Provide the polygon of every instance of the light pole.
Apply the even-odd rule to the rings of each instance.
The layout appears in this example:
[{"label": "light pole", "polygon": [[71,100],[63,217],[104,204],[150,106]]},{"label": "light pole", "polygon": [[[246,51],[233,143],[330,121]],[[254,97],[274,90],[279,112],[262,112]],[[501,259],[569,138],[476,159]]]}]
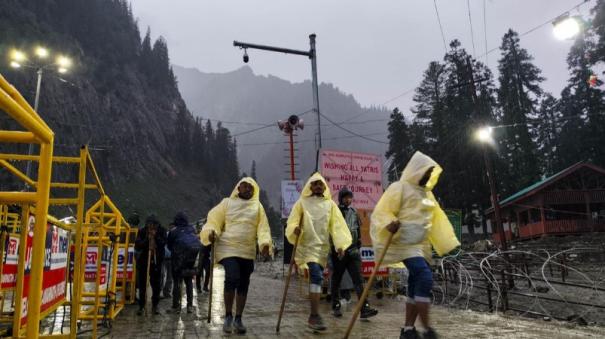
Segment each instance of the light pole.
[{"label": "light pole", "polygon": [[[10,64],[11,68],[19,69],[23,67],[36,69],[37,77],[36,92],[34,102],[34,111],[38,113],[40,93],[43,74],[45,70],[49,71],[54,70],[61,74],[66,73],[71,66],[71,60],[67,57],[63,55],[57,55],[55,61],[49,63],[50,54],[48,49],[39,46],[34,49],[35,59],[30,59],[24,52],[17,50],[13,50],[10,55],[11,59]],[[28,160],[26,166],[26,176],[29,178],[31,174],[31,160]],[[28,155],[32,155],[33,151],[33,144],[29,144],[28,151]],[[25,185],[25,189],[27,190],[29,186],[26,182]]]},{"label": "light pole", "polygon": [[309,35],[310,50],[306,51],[296,50],[285,48],[270,46],[234,41],[233,45],[244,50],[243,60],[246,64],[249,60],[249,57],[247,53],[247,48],[256,49],[282,53],[306,56],[311,60],[312,82],[312,89],[314,109],[317,115],[318,131],[318,146],[316,150],[316,172],[318,169],[319,151],[322,147],[322,143],[320,117],[318,86],[317,73],[317,65],[316,42],[315,44],[316,35],[314,34]]},{"label": "light pole", "polygon": [[493,128],[488,126],[477,129],[475,137],[482,144],[482,148],[485,164],[488,179],[490,188],[492,204],[493,204],[495,217],[495,222],[501,242],[503,251],[507,251],[507,244],[506,237],[502,222],[500,206],[496,190],[494,172],[491,160],[487,152],[488,143],[493,145],[494,141],[492,137]]}]

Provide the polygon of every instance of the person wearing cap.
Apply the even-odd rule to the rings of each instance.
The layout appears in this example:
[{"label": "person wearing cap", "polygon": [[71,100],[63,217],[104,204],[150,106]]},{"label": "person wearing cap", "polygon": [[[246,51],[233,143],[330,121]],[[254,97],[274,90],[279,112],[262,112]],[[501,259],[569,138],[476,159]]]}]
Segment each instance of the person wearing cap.
[{"label": "person wearing cap", "polygon": [[[332,243],[330,254],[330,258],[333,265],[331,284],[332,309],[334,317],[341,317],[342,315],[339,293],[342,279],[345,272],[349,272],[358,299],[360,299],[363,292],[363,278],[361,272],[361,258],[360,254],[361,242],[361,220],[355,208],[351,206],[353,199],[353,193],[345,186],[339,192],[338,198],[339,202],[339,208],[346,222],[352,237],[352,244],[345,250],[344,255],[340,260],[338,254]],[[378,310],[371,308],[367,300],[361,308],[360,319],[366,319],[372,317],[378,314]]]},{"label": "person wearing cap", "polygon": [[[148,278],[152,291],[152,314],[156,315],[159,314],[158,306],[160,299],[162,272],[162,263],[164,259],[164,249],[166,242],[166,230],[161,226],[159,221],[154,214],[147,217],[144,227],[139,230],[135,242],[135,250],[140,252],[137,263],[139,299],[139,306],[138,315],[143,315],[146,301],[147,284]],[[149,262],[149,272],[147,270]]]}]

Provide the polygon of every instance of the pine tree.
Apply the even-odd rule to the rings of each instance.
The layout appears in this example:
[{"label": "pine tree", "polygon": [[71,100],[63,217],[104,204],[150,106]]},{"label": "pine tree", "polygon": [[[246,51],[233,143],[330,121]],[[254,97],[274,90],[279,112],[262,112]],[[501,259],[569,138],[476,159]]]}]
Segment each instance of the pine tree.
[{"label": "pine tree", "polygon": [[389,145],[385,156],[392,159],[388,169],[388,173],[389,181],[393,182],[399,178],[400,174],[408,160],[410,159],[413,149],[410,142],[409,129],[404,116],[396,107],[391,114],[388,124],[388,133]]},{"label": "pine tree", "polygon": [[560,109],[558,100],[549,94],[545,94],[541,102],[535,119],[533,119],[533,124],[535,131],[537,150],[537,158],[540,162],[540,172],[545,176],[549,176],[555,174],[555,165],[557,162],[557,145],[559,141],[558,137],[561,131],[559,125],[561,120]]},{"label": "pine tree", "polygon": [[570,73],[570,78],[561,95],[561,132],[559,146],[557,150],[557,168],[562,169],[569,166],[578,161],[590,161],[602,165],[604,157],[602,147],[603,135],[602,131],[604,124],[603,114],[605,110],[604,93],[599,87],[603,83],[597,80],[597,86],[591,87],[588,81],[593,72],[589,58],[590,54],[595,48],[590,31],[586,31],[577,38],[569,53],[567,60]]},{"label": "pine tree", "polygon": [[420,85],[416,90],[414,98],[415,106],[411,109],[415,116],[414,121],[416,136],[422,135],[422,138],[417,140],[421,144],[414,144],[419,148],[428,153],[433,153],[433,151],[440,148],[441,136],[445,135],[446,131],[445,128],[444,113],[445,104],[444,99],[445,93],[445,67],[437,62],[430,62],[428,69],[424,72],[424,77]]},{"label": "pine tree", "polygon": [[504,36],[500,47],[502,56],[498,64],[499,74],[498,102],[500,110],[500,124],[504,125],[503,131],[499,141],[505,166],[503,173],[506,179],[500,190],[505,194],[511,194],[522,188],[532,184],[539,176],[539,163],[536,158],[535,150],[536,146],[533,141],[528,122],[536,115],[540,97],[544,94],[539,84],[545,79],[540,75],[541,71],[532,63],[533,59],[526,50],[520,46],[518,33],[510,29]]}]

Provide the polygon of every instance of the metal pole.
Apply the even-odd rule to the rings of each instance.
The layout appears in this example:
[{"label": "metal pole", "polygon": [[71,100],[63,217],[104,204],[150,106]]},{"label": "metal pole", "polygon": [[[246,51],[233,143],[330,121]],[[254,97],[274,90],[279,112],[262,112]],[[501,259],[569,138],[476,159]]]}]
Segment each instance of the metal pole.
[{"label": "metal pole", "polygon": [[[37,82],[35,98],[34,103],[34,110],[37,114],[38,113],[39,101],[43,71],[42,67],[40,67],[37,71]],[[26,166],[26,175],[29,179],[30,178],[31,172],[31,160],[28,160]],[[30,143],[28,147],[28,155],[32,155],[33,151],[33,144]],[[29,189],[29,184],[25,183],[25,190]]]},{"label": "metal pole", "polygon": [[295,180],[295,173],[294,154],[294,147],[293,134],[293,130],[290,130],[289,135],[290,156],[290,178],[291,180]]},{"label": "metal pole", "polygon": [[318,82],[317,73],[317,58],[315,41],[316,35],[312,33],[309,37],[310,41],[310,55],[312,70],[312,85],[313,95],[314,109],[317,115],[318,131],[318,144],[316,162],[316,172],[318,169],[318,158],[319,151],[322,147],[321,126],[320,112],[319,103]]},{"label": "metal pole", "polygon": [[42,284],[47,226],[47,218],[49,203],[50,186],[52,166],[53,145],[54,140],[47,144],[45,143],[41,144],[38,174],[38,183],[36,189],[36,207],[34,233],[31,258],[32,262],[31,267],[29,285],[29,291],[27,307],[27,320],[26,335],[27,339],[39,337],[40,319],[40,309],[42,302]]},{"label": "metal pole", "polygon": [[490,187],[491,197],[492,202],[494,209],[496,227],[500,236],[501,240],[502,248],[505,252],[507,249],[507,243],[505,233],[503,227],[499,202],[497,197],[493,170],[492,165],[487,152],[487,146],[483,144],[483,152],[488,179]]}]

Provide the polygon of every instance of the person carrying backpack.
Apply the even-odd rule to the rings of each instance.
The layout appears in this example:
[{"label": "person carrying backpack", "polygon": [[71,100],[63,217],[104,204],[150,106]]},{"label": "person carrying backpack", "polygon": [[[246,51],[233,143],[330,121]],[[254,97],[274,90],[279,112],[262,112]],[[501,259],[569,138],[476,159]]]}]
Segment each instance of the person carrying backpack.
[{"label": "person carrying backpack", "polygon": [[178,212],[174,218],[174,222],[175,228],[169,233],[167,245],[171,253],[172,267],[173,276],[172,313],[181,313],[181,286],[184,281],[186,287],[187,303],[187,313],[193,313],[193,278],[197,271],[196,265],[198,260],[198,256],[202,247],[200,240],[194,227],[189,225],[187,215],[183,212]]}]

